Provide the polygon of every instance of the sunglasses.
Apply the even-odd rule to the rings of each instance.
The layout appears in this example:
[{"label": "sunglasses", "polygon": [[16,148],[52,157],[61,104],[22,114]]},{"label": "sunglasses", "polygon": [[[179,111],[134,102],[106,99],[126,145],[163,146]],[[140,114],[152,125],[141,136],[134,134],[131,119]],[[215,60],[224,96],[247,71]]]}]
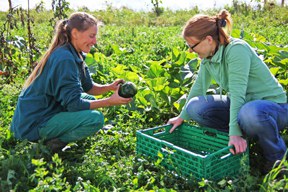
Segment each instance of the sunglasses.
[{"label": "sunglasses", "polygon": [[190,49],[194,51],[195,47],[199,45],[205,38],[202,39],[202,40],[192,46],[190,45],[186,42],[186,44]]}]

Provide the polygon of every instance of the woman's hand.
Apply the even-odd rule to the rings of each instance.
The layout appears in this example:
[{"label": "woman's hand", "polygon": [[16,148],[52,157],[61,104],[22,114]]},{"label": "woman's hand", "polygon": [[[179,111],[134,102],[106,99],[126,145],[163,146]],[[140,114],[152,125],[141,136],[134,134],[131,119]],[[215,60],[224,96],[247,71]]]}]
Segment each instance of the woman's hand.
[{"label": "woman's hand", "polygon": [[108,85],[109,86],[109,90],[114,91],[116,91],[118,87],[118,85],[122,84],[120,83],[124,83],[126,82],[122,79],[116,79],[114,82]]},{"label": "woman's hand", "polygon": [[233,154],[237,154],[245,152],[247,147],[247,143],[245,139],[244,139],[240,136],[230,136],[228,145],[230,146],[233,145],[235,149],[230,149],[230,152]]},{"label": "woman's hand", "polygon": [[101,95],[106,93],[110,91],[116,91],[118,86],[119,85],[121,85],[119,84],[126,82],[122,79],[118,79],[113,82],[114,83],[102,85],[94,82],[93,85],[93,86],[87,93],[91,95]]},{"label": "woman's hand", "polygon": [[183,123],[184,120],[178,116],[170,119],[169,120],[167,123],[168,124],[172,124],[173,125],[169,132],[172,133],[175,129],[176,128]]},{"label": "woman's hand", "polygon": [[120,85],[118,82],[118,85],[116,85],[117,84],[115,83],[120,81],[116,81],[112,84],[115,84],[116,87],[116,89],[113,95],[112,94],[110,98],[108,98],[110,104],[114,106],[117,105],[127,104],[133,100],[132,98],[126,98],[119,96],[118,91],[120,87]]},{"label": "woman's hand", "polygon": [[106,98],[90,101],[90,109],[95,109],[103,107],[107,107],[114,106],[118,105],[127,104],[133,100],[132,98],[124,98],[119,96],[118,93],[118,92],[120,85],[116,86],[115,92],[108,98]]}]

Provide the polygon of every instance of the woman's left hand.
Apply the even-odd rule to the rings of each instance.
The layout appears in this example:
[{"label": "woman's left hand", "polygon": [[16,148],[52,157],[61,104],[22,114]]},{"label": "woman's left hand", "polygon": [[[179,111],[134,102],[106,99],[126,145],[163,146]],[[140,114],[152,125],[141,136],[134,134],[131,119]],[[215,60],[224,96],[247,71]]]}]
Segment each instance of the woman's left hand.
[{"label": "woman's left hand", "polygon": [[247,147],[247,143],[245,139],[244,139],[240,136],[231,136],[229,138],[229,142],[228,144],[229,146],[233,145],[234,147],[234,149],[230,149],[230,152],[233,154],[237,154],[245,152]]},{"label": "woman's left hand", "polygon": [[109,89],[112,91],[116,91],[118,87],[121,83],[125,83],[126,82],[122,79],[118,79],[116,80],[112,83],[109,85]]}]

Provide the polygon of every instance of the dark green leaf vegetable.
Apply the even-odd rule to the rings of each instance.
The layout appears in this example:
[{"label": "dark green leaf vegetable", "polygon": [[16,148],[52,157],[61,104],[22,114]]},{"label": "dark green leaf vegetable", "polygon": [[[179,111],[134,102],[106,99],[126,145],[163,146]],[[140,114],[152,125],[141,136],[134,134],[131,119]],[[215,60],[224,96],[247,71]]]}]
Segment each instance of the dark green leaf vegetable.
[{"label": "dark green leaf vegetable", "polygon": [[135,84],[131,82],[126,82],[123,84],[121,84],[118,92],[119,96],[126,98],[129,98],[135,96],[137,92],[137,88]]}]

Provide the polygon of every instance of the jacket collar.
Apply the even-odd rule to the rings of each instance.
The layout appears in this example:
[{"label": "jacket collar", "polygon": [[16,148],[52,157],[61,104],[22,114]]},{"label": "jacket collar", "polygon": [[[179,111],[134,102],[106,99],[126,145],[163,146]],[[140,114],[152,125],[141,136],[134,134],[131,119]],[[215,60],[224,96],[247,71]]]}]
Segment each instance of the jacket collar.
[{"label": "jacket collar", "polygon": [[80,58],[78,53],[74,47],[71,43],[67,43],[66,46],[71,52],[73,56],[74,57],[77,64],[83,64],[83,61],[84,59],[85,61],[85,57],[83,53],[81,51],[80,53],[83,59],[82,61],[82,59]]},{"label": "jacket collar", "polygon": [[223,45],[219,45],[217,52],[215,53],[213,57],[208,59],[209,58],[204,58],[202,62],[203,64],[210,63],[220,64],[222,62],[224,50],[225,50],[225,46]]}]

